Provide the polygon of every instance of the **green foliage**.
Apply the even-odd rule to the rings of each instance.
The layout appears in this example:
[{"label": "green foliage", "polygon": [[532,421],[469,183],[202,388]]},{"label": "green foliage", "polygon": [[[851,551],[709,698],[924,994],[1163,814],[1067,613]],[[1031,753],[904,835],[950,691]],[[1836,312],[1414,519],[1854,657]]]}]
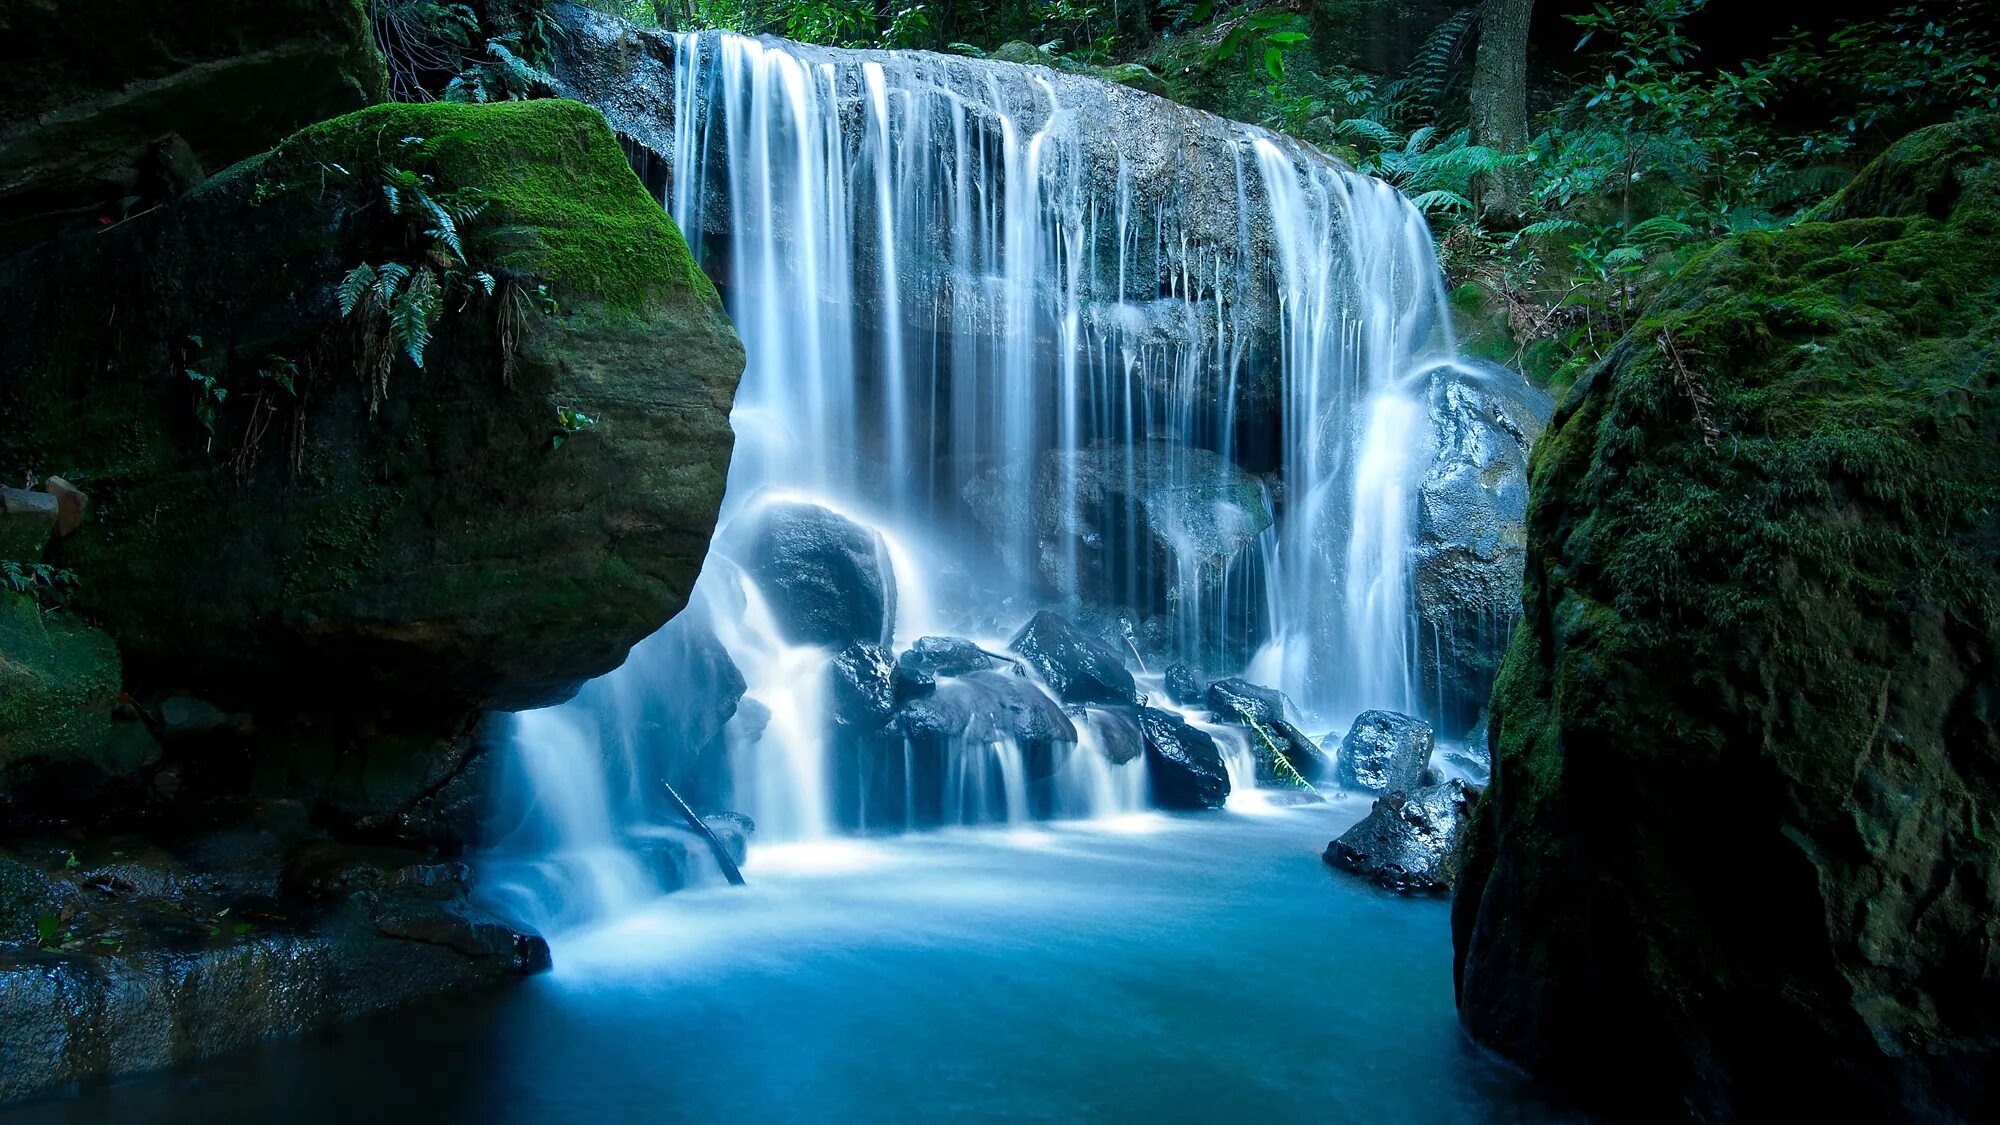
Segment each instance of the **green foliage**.
[{"label": "green foliage", "polygon": [[549,59],[558,30],[546,0],[492,0],[479,6],[435,0],[368,0],[371,27],[390,74],[392,96],[403,101],[442,100],[477,103],[524,99],[552,84],[543,67]]},{"label": "green foliage", "polygon": [[552,449],[560,449],[567,438],[595,427],[598,423],[597,418],[569,406],[558,406],[556,412],[556,423],[557,431],[552,439]]},{"label": "green foliage", "polygon": [[74,571],[39,562],[23,562],[12,560],[0,560],[0,589],[30,596],[38,600],[59,595],[65,590],[76,586],[80,580]]},{"label": "green foliage", "polygon": [[[450,300],[494,296],[498,282],[492,271],[472,267],[465,254],[465,228],[487,208],[487,196],[476,187],[440,188],[432,175],[386,163],[380,168],[380,192],[390,215],[403,221],[407,243],[415,250],[410,260],[389,260],[377,264],[364,261],[350,269],[335,290],[342,316],[381,314],[388,327],[390,340],[420,369],[436,323]],[[403,153],[422,148],[423,137],[403,137],[398,146]]]}]

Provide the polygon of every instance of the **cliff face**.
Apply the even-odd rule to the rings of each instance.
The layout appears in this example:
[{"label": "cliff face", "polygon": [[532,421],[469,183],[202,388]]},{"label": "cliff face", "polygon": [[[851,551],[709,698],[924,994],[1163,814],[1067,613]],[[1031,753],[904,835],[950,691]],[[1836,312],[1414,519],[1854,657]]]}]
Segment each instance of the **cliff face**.
[{"label": "cliff face", "polygon": [[1534,453],[1525,611],[1492,699],[1495,780],[1479,811],[1454,909],[1461,1018],[1477,1039],[1625,1115],[1748,1121],[1834,1108],[1841,1117],[1980,1118],[2000,1095],[2000,674],[2000,205],[2000,122],[1990,120],[1913,134],[1800,227],[1737,237],[1690,264],[1615,353],[1571,392]]}]

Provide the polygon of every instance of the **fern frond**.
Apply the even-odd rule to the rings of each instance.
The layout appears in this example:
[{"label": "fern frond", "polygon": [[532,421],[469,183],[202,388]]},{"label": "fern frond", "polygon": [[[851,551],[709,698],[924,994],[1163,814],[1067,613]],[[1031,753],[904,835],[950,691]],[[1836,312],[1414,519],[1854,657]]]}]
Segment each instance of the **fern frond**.
[{"label": "fern frond", "polygon": [[1435,189],[1422,192],[1410,198],[1411,203],[1426,214],[1460,215],[1469,213],[1472,209],[1472,202],[1464,194],[1442,189]]},{"label": "fern frond", "polygon": [[411,272],[407,265],[393,261],[385,263],[375,271],[376,276],[372,289],[372,293],[377,302],[386,306],[395,301],[405,282],[409,280]]},{"label": "fern frond", "polygon": [[1335,135],[1366,140],[1383,149],[1400,149],[1404,143],[1404,137],[1386,124],[1369,117],[1352,117],[1336,122],[1332,128]]},{"label": "fern frond", "polygon": [[377,273],[373,266],[364,262],[347,273],[337,290],[340,312],[343,317],[350,315],[362,304],[377,279]]},{"label": "fern frond", "polygon": [[422,368],[424,352],[432,337],[432,327],[442,306],[438,281],[435,274],[426,269],[415,274],[390,310],[391,334],[417,367]]}]

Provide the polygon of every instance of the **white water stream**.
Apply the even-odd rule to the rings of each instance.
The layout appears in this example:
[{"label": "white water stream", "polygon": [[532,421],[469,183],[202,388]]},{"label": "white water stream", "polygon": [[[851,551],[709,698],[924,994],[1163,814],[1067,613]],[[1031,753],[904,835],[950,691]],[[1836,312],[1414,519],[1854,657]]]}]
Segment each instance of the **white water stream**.
[{"label": "white water stream", "polygon": [[[1416,711],[1409,552],[1414,485],[1429,456],[1424,401],[1405,381],[1450,334],[1426,224],[1399,194],[1285,138],[1046,70],[923,54],[835,51],[715,33],[677,37],[669,209],[722,292],[749,359],[732,417],[737,441],[714,549],[684,616],[570,705],[518,718],[501,816],[508,879],[559,879],[579,891],[559,909],[522,910],[531,923],[604,914],[661,880],[635,857],[634,832],[663,821],[653,782],[697,751],[687,716],[711,687],[695,635],[709,629],[740,673],[746,701],[722,733],[700,733],[727,753],[726,792],[704,794],[757,819],[760,839],[812,840],[842,831],[823,648],[788,644],[728,537],[730,524],[775,499],[818,503],[876,531],[894,568],[896,646],[930,635],[970,636],[996,652],[1035,607],[1125,607],[1134,634],[1285,691],[1317,731],[1373,706]],[[940,805],[947,823],[1105,816],[1145,806],[1145,755],[1113,766],[1087,717],[1042,809],[1029,803],[1033,754],[1010,738],[967,738],[949,748]],[[1259,804],[1241,731],[1215,727],[1243,805]]]}]

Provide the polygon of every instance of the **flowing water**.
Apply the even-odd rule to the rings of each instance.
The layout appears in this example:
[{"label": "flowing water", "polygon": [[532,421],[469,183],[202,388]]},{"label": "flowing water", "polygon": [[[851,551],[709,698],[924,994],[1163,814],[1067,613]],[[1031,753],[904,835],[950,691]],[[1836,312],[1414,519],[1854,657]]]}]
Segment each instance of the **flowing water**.
[{"label": "flowing water", "polygon": [[[1308,728],[1327,731],[1370,706],[1416,711],[1410,495],[1431,451],[1418,374],[1449,342],[1439,281],[1424,220],[1399,194],[1285,138],[1053,71],[919,53],[834,51],[727,34],[674,37],[670,175],[661,196],[723,294],[749,360],[732,417],[737,439],[716,542],[675,641],[653,641],[559,713],[518,722],[498,822],[505,836],[489,868],[510,911],[557,930],[645,892],[631,836],[671,818],[651,784],[664,775],[758,821],[760,840],[819,840],[856,827],[835,766],[823,648],[789,643],[754,582],[740,528],[774,502],[819,504],[871,530],[893,570],[896,645],[933,633],[971,637],[997,651],[1035,607],[1117,618],[1130,654],[1172,652],[1285,689]],[[1050,808],[1029,807],[1022,746],[973,733],[949,746],[943,794],[910,794],[963,824],[1116,815],[1145,803],[1144,758],[1113,766],[1088,730],[1058,772]],[[712,635],[742,678],[745,702],[725,727],[657,716],[716,692],[699,636]],[[1241,783],[1251,779],[1241,731],[1216,729]],[[603,774],[605,790],[571,777],[544,783],[559,757],[568,772]]]},{"label": "flowing water", "polygon": [[613,1122],[870,1122],[1401,1122],[1470,1125],[1575,1120],[1462,1039],[1452,1009],[1446,904],[1395,897],[1323,866],[1317,848],[1364,807],[1346,802],[1255,816],[1152,814],[1009,831],[967,830],[758,849],[748,868],[749,887],[687,890],[610,925],[578,931],[558,947],[555,972],[470,1003],[413,1011],[354,1027],[334,1040],[258,1048],[177,1072],[0,1115],[6,1125],[286,1122],[296,1125],[412,1120],[509,1125],[602,1125]]}]

